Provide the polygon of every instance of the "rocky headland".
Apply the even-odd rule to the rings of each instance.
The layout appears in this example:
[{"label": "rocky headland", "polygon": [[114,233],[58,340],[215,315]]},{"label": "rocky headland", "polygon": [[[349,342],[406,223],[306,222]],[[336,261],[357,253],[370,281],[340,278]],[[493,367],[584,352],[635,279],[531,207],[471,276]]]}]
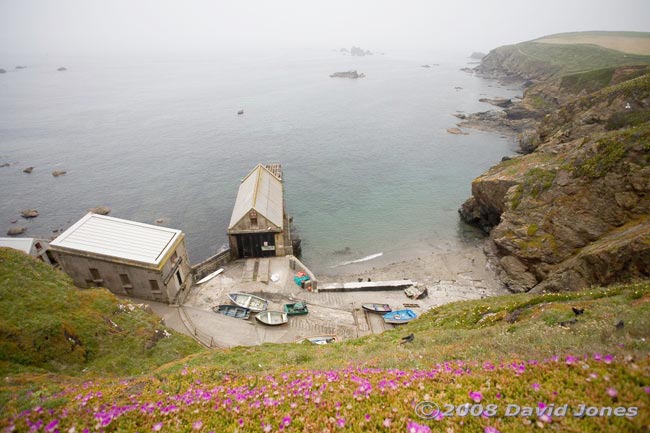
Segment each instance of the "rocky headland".
[{"label": "rocky headland", "polygon": [[[464,220],[479,226],[489,233],[488,249],[501,280],[512,291],[548,291],[577,290],[597,284],[604,285],[650,276],[650,66],[650,57],[620,56],[608,59],[609,65],[589,69],[577,59],[561,52],[568,47],[554,46],[546,53],[545,48],[525,43],[492,50],[475,70],[484,76],[523,83],[525,89],[522,101],[495,101],[506,108],[471,115],[457,114],[463,121],[460,126],[510,132],[519,135],[521,156],[504,160],[473,181],[472,194],[459,211]],[[585,51],[585,59],[601,58]],[[641,64],[623,64],[628,60]],[[571,72],[579,67],[583,72]]]}]

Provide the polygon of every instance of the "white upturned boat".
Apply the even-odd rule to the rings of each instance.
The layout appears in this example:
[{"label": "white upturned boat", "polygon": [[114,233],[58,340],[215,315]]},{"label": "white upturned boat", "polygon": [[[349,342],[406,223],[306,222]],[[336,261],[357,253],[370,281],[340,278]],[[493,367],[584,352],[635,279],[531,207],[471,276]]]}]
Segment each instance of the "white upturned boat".
[{"label": "white upturned boat", "polygon": [[211,273],[197,282],[196,284],[199,285],[204,283],[210,280],[223,272],[224,270],[225,269],[221,268],[216,271]]}]

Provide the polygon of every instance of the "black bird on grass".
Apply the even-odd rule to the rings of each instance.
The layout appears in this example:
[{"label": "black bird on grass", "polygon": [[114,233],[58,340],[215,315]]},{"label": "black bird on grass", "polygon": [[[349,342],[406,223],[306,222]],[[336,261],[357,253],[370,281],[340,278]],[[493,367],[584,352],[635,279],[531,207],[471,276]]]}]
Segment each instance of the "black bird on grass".
[{"label": "black bird on grass", "polygon": [[615,325],[618,330],[619,328],[619,330],[624,328],[624,322],[623,320],[619,320],[617,324],[616,322],[616,325]]},{"label": "black bird on grass", "polygon": [[576,308],[577,307],[572,307],[572,309],[573,313],[577,316],[582,315],[584,312],[584,308],[580,309]]},{"label": "black bird on grass", "polygon": [[406,336],[401,339],[402,340],[400,344],[402,344],[414,341],[414,334],[412,333]]}]

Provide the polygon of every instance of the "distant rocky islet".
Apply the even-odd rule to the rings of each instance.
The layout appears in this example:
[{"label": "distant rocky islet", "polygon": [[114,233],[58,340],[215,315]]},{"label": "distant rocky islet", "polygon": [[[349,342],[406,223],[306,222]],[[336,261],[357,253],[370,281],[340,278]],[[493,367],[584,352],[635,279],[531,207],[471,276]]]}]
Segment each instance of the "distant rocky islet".
[{"label": "distant rocky islet", "polygon": [[331,78],[349,78],[353,79],[364,78],[366,74],[362,73],[359,73],[355,70],[351,70],[353,71],[336,72],[330,75]]}]

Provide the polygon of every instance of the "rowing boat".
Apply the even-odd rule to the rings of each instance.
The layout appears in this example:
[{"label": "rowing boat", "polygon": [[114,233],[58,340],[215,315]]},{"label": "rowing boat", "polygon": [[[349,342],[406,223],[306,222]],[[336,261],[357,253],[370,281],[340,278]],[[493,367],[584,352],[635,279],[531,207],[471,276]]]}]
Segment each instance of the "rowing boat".
[{"label": "rowing boat", "polygon": [[285,313],[290,316],[299,315],[304,315],[308,314],[308,308],[305,302],[297,302],[297,303],[289,304],[284,304],[283,307]]},{"label": "rowing boat", "polygon": [[416,318],[417,316],[413,311],[409,309],[399,310],[390,312],[383,315],[383,320],[384,318],[385,323],[396,324],[401,324],[406,323]]},{"label": "rowing boat", "polygon": [[288,317],[286,313],[278,311],[263,311],[255,316],[258,321],[267,325],[271,326],[275,326],[285,324],[288,322]]},{"label": "rowing boat", "polygon": [[245,320],[249,319],[250,315],[250,309],[238,306],[230,305],[219,305],[212,308],[214,312],[225,315],[227,316]]},{"label": "rowing boat", "polygon": [[266,310],[268,306],[268,301],[260,297],[254,295],[243,293],[232,293],[227,295],[233,303],[241,307],[249,309],[254,312],[260,312]]},{"label": "rowing boat", "polygon": [[375,313],[379,313],[384,314],[392,311],[391,307],[387,304],[367,303],[369,304],[362,304],[362,308],[367,311]]}]

